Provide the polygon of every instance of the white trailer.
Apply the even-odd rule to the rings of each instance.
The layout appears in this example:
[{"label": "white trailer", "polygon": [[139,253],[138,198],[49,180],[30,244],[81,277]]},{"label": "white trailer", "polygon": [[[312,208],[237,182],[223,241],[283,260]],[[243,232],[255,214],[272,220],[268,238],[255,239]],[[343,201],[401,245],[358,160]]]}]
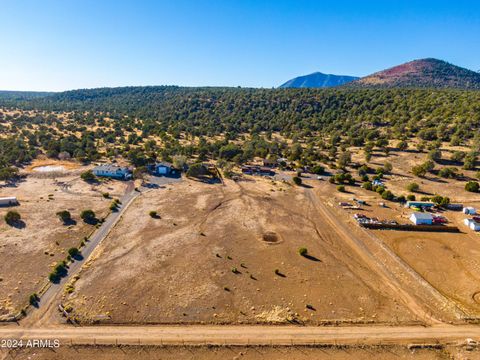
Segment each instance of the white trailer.
[{"label": "white trailer", "polygon": [[16,197],[0,197],[0,206],[9,206],[18,205],[18,201]]}]

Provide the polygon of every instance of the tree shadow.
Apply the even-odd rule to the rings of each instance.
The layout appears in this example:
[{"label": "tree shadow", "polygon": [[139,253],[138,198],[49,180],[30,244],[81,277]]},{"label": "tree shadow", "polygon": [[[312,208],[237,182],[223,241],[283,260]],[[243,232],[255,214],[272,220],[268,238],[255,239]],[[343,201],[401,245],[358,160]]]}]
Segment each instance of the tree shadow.
[{"label": "tree shadow", "polygon": [[309,254],[305,254],[304,256],[303,254],[303,257],[311,261],[317,262],[321,262],[323,261],[318,258]]},{"label": "tree shadow", "polygon": [[11,223],[7,224],[17,229],[24,229],[26,227],[26,223],[22,220],[21,219],[14,222],[9,222]]},{"label": "tree shadow", "polygon": [[72,226],[77,224],[77,221],[73,219],[68,219],[64,221],[63,220],[63,224],[66,226]]},{"label": "tree shadow", "polygon": [[72,260],[73,259],[77,261],[81,261],[85,258],[84,257],[81,253],[77,253],[79,254],[74,254],[76,255],[72,256]]},{"label": "tree shadow", "polygon": [[86,224],[92,225],[96,225],[100,223],[100,221],[96,218],[87,218],[83,220]]}]

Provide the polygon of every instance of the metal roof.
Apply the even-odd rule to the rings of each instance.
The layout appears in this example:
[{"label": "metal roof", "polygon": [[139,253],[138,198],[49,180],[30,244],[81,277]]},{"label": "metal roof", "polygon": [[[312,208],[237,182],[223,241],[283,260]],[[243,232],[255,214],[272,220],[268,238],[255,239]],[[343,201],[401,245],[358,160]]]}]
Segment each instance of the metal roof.
[{"label": "metal roof", "polygon": [[128,171],[130,170],[126,167],[121,167],[117,165],[109,164],[105,164],[97,166],[92,170],[97,171],[99,170],[111,172],[122,171]]},{"label": "metal roof", "polygon": [[428,220],[433,220],[433,216],[431,214],[427,213],[415,212],[415,213],[411,214],[417,218],[415,219]]}]

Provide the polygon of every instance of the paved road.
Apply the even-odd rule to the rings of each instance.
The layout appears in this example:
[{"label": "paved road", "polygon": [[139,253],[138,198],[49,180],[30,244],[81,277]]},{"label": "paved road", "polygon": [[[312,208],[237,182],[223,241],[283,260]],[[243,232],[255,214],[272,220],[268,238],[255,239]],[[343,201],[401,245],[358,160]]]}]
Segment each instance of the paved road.
[{"label": "paved road", "polygon": [[42,320],[44,322],[48,320],[46,314],[59,304],[55,300],[59,294],[63,293],[63,288],[66,283],[71,280],[74,275],[79,272],[81,267],[100,243],[109,233],[121,217],[124,212],[134,199],[142,193],[135,190],[134,182],[130,180],[124,194],[120,199],[121,203],[119,210],[110,214],[90,238],[82,249],[83,260],[75,261],[70,265],[67,276],[61,279],[60,283],[52,283],[41,296],[38,308],[32,308],[28,311],[25,319],[21,320],[23,326],[31,326]]},{"label": "paved road", "polygon": [[85,327],[60,326],[48,328],[37,328],[23,329],[19,327],[0,327],[0,339],[36,339],[49,340],[58,339],[63,345],[74,344],[87,344],[160,345],[164,344],[179,345],[187,344],[192,345],[204,344],[221,345],[287,345],[318,344],[348,345],[363,344],[367,345],[390,344],[431,344],[435,343],[450,344],[460,344],[471,338],[478,341],[480,337],[480,326],[462,326],[438,325],[430,327],[410,326],[393,327],[387,326],[337,327],[264,326],[211,326],[191,325],[189,326],[107,326]]}]

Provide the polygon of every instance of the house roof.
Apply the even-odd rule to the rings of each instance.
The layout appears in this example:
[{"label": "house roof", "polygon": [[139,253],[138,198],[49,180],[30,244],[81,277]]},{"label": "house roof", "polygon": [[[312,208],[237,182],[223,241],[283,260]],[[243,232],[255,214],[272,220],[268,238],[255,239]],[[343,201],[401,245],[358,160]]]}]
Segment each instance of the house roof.
[{"label": "house roof", "polygon": [[130,170],[126,167],[121,167],[117,165],[109,164],[103,164],[98,166],[97,166],[92,170],[96,171],[94,170],[98,171],[98,170],[111,172],[122,171],[128,171]]},{"label": "house roof", "polygon": [[412,217],[413,215],[416,219],[423,220],[433,220],[433,216],[431,214],[427,213],[416,212],[411,215]]}]

